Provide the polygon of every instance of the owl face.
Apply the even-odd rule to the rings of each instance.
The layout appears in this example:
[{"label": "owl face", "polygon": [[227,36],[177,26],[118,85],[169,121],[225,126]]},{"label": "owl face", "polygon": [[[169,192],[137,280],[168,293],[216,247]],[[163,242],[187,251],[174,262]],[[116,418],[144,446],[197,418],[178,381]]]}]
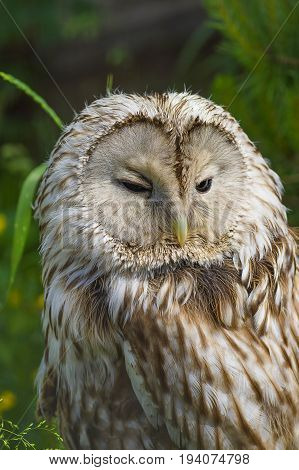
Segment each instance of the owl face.
[{"label": "owl face", "polygon": [[89,160],[84,173],[84,192],[87,196],[88,207],[92,209],[94,219],[104,230],[107,235],[123,245],[145,254],[161,250],[168,259],[174,250],[182,261],[190,252],[223,250],[223,243],[227,244],[238,218],[240,201],[246,184],[245,167],[242,157],[235,144],[215,126],[196,123],[187,127],[170,126],[160,121],[144,120],[126,124],[100,140]]},{"label": "owl face", "polygon": [[[274,237],[286,229],[285,210],[281,203],[281,188],[279,178],[270,168],[235,120],[220,107],[196,95],[171,93],[160,95],[143,96],[131,95],[113,95],[95,102],[84,110],[66,130],[53,152],[45,183],[47,197],[40,202],[40,207],[46,204],[48,239],[44,243],[52,244],[54,239],[63,238],[63,251],[68,259],[70,251],[80,258],[80,263],[96,270],[101,262],[105,264],[105,269],[146,270],[187,263],[209,263],[237,254],[241,261],[263,252]],[[40,220],[43,226],[45,221],[41,212]]]}]

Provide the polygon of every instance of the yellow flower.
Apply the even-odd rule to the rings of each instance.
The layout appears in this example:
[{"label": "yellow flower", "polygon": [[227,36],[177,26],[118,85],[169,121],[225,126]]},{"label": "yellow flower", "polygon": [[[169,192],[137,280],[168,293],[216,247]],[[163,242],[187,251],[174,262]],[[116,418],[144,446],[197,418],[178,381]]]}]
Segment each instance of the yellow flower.
[{"label": "yellow flower", "polygon": [[8,300],[9,305],[15,308],[19,306],[21,301],[21,294],[19,290],[15,289],[14,289],[9,293]]},{"label": "yellow flower", "polygon": [[6,230],[7,224],[7,220],[6,216],[2,213],[0,213],[0,234],[1,234]]},{"label": "yellow flower", "polygon": [[4,391],[0,394],[0,413],[4,411],[5,411],[9,410],[15,406],[16,400],[16,396],[12,391],[8,390]]},{"label": "yellow flower", "polygon": [[40,294],[37,298],[35,302],[35,305],[38,310],[42,310],[44,306],[44,298],[43,294]]}]

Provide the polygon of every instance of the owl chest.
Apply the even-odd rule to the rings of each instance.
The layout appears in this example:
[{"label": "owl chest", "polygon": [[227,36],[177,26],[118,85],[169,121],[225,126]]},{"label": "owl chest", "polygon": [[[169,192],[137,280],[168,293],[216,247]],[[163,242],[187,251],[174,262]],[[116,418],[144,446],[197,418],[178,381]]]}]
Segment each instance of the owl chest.
[{"label": "owl chest", "polygon": [[[168,318],[162,315],[140,317],[132,320],[125,330],[125,335],[134,357],[133,365],[135,376],[142,377],[141,397],[149,394],[154,405],[165,418],[165,422],[169,429],[174,425],[185,437],[187,447],[198,448],[270,448],[276,447],[276,436],[272,429],[272,414],[278,421],[282,418],[276,414],[280,406],[284,406],[288,424],[291,428],[296,404],[292,398],[298,393],[298,387],[292,378],[283,368],[279,358],[273,359],[263,344],[247,329],[227,331],[208,322],[204,316],[198,315],[198,322],[182,312],[179,316]],[[286,392],[286,382],[292,393]],[[244,435],[239,434],[243,425]],[[140,377],[135,382],[140,384]],[[269,402],[271,396],[271,408]]]},{"label": "owl chest", "polygon": [[217,323],[221,326],[230,327],[236,327],[243,323],[246,315],[246,302],[248,294],[245,288],[241,286],[235,271],[230,268],[222,267],[219,271],[180,269],[157,279],[140,278],[133,276],[128,277],[116,275],[111,277],[107,285],[106,296],[108,314],[112,321],[122,326],[132,321],[139,324],[150,322],[165,338],[165,331],[167,330],[166,336],[173,337],[173,332],[177,336],[181,319],[185,325],[200,322],[213,324]]},{"label": "owl chest", "polygon": [[[203,315],[198,314],[197,322],[189,318],[189,313],[181,309],[180,315],[169,317],[160,313],[153,315],[143,315],[134,317],[126,327],[124,333],[134,350],[141,373],[149,382],[149,388],[162,391],[166,394],[178,393],[190,403],[194,401],[199,390],[203,383],[214,384],[219,381],[219,369],[217,365],[220,344],[217,345],[217,334],[215,330],[206,320]],[[225,357],[228,362],[229,357]]]}]

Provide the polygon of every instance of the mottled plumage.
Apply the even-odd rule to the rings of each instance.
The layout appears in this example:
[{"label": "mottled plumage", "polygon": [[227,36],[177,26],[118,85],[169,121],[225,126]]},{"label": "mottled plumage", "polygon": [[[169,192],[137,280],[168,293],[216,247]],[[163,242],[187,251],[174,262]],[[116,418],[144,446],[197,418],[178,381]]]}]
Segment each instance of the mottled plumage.
[{"label": "mottled plumage", "polygon": [[40,187],[36,205],[36,215],[40,223],[45,299],[43,322],[45,349],[37,380],[39,392],[38,412],[47,418],[57,415],[63,437],[70,448],[114,449],[167,448],[214,449],[299,449],[299,276],[296,270],[296,246],[281,200],[281,182],[231,115],[210,101],[186,92],[144,96],[115,94],[94,102],[79,114],[65,130],[50,156],[49,165]]}]

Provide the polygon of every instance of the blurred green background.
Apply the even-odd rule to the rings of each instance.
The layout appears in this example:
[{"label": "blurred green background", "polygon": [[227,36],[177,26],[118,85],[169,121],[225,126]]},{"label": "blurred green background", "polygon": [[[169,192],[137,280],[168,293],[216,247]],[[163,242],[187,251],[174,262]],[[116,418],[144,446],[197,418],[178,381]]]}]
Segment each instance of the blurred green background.
[{"label": "blurred green background", "polygon": [[[107,74],[113,74],[113,87],[128,92],[176,90],[190,89],[228,108],[281,177],[285,187],[284,203],[289,209],[290,225],[299,226],[299,117],[299,8],[296,0],[184,0],[67,0],[63,2],[40,0],[6,0],[0,7],[0,70],[12,74],[26,83],[47,100],[65,123],[72,121],[74,110],[79,111],[85,103],[105,94]],[[43,342],[40,325],[40,314],[43,302],[37,228],[32,222],[26,249],[14,284],[4,305],[9,272],[14,219],[18,195],[23,181],[32,168],[46,159],[59,135],[59,130],[44,112],[28,97],[8,83],[0,81],[0,300],[0,415],[17,423],[21,430],[34,420],[35,402],[34,378],[41,358]],[[41,448],[58,446],[58,442],[47,430],[28,431],[35,446]]]}]

